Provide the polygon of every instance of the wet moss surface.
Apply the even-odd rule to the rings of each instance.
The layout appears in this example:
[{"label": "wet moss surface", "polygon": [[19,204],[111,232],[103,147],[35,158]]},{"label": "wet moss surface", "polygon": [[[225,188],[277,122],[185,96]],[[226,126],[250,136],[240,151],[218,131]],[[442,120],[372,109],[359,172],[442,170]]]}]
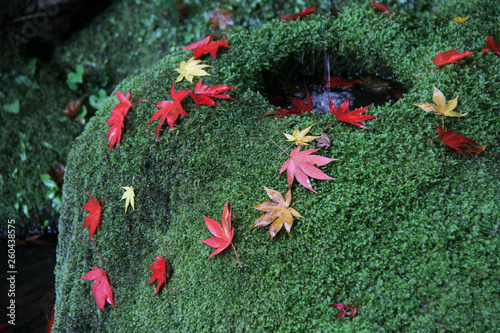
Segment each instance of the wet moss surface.
[{"label": "wet moss surface", "polygon": [[[198,107],[189,99],[182,102],[189,117],[179,117],[173,132],[164,127],[155,143],[155,124],[145,125],[157,108],[149,104],[164,99],[180,62],[189,58],[185,51],[169,55],[137,76],[131,76],[115,88],[149,100],[133,107],[127,119],[120,149],[110,150],[105,138],[110,127],[105,124],[117,99],[109,97],[72,147],[65,180],[56,272],[57,290],[55,331],[127,331],[135,329],[171,331],[302,331],[497,330],[498,308],[493,306],[499,291],[497,261],[499,212],[498,147],[499,74],[500,60],[494,53],[479,53],[496,22],[497,3],[489,1],[458,1],[441,6],[426,19],[404,14],[395,17],[397,24],[366,6],[346,6],[336,19],[320,14],[287,24],[274,20],[257,29],[235,28],[228,36],[231,47],[214,58],[204,58],[212,76],[202,79],[207,85],[226,84],[238,87],[230,93],[237,101],[217,101],[218,108]],[[374,107],[370,114],[381,118],[368,121],[370,131],[337,122],[328,129],[333,145],[320,155],[340,159],[321,168],[336,181],[312,181],[317,194],[294,184],[292,190],[294,208],[306,218],[295,220],[290,239],[283,231],[270,243],[267,229],[249,229],[260,213],[247,209],[267,199],[261,184],[285,193],[286,177],[277,173],[286,158],[268,139],[285,146],[284,134],[317,123],[313,135],[332,122],[332,115],[315,113],[277,120],[255,117],[274,108],[260,93],[266,73],[278,67],[294,52],[321,52],[332,49],[373,74],[388,65],[407,91],[399,101]],[[417,109],[413,104],[431,101],[433,84],[450,99],[459,96],[459,113],[470,112],[465,118],[445,118],[445,126],[488,146],[482,156],[465,159],[457,152],[413,133],[437,138],[436,129],[440,118]],[[106,198],[96,243],[105,265],[115,297],[115,308],[107,305],[102,312],[97,309],[89,281],[78,281],[91,267],[101,266],[100,259],[82,226],[85,213],[80,209],[88,200],[84,189],[99,200]],[[243,266],[239,268],[232,251],[225,251],[206,262],[211,249],[198,241],[209,237],[202,215],[219,220],[226,197],[233,204],[234,243]],[[169,259],[173,270],[166,288],[153,298],[155,286],[147,285],[152,273],[148,269],[157,255],[166,255],[166,243],[173,240]],[[461,62],[415,77],[433,66],[428,58],[440,51],[456,48],[476,51]],[[337,320],[328,304],[340,302],[364,306],[352,321]],[[119,186],[133,186],[136,191],[136,210],[125,214]],[[476,12],[467,26],[451,22],[455,12]],[[184,81],[176,85],[177,91],[194,85]]]}]

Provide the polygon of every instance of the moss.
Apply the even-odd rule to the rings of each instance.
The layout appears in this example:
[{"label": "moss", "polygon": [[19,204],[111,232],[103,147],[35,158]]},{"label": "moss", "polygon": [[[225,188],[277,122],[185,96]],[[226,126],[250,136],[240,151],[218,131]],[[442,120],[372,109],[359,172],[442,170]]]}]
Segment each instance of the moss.
[{"label": "moss", "polygon": [[[239,87],[230,93],[236,100],[217,101],[218,108],[197,107],[188,99],[182,103],[190,117],[180,117],[173,132],[164,128],[155,143],[155,124],[145,125],[157,108],[149,104],[164,99],[179,63],[187,58],[187,51],[168,56],[138,75],[128,78],[115,88],[136,94],[136,99],[148,98],[148,102],[135,105],[129,114],[120,148],[108,151],[106,121],[117,100],[110,96],[73,145],[66,173],[56,272],[57,297],[55,331],[131,331],[137,329],[163,331],[339,331],[498,330],[498,270],[494,254],[498,247],[499,200],[498,91],[500,58],[490,53],[479,54],[499,6],[493,1],[476,1],[473,7],[490,6],[497,9],[480,13],[464,27],[450,27],[443,19],[448,7],[437,8],[436,14],[421,19],[403,14],[396,16],[397,24],[367,6],[347,6],[336,19],[314,14],[305,20],[283,24],[274,20],[255,30],[235,29],[228,35],[231,47],[218,55],[217,60],[206,57],[212,76],[202,79],[208,85],[227,83]],[[268,138],[285,145],[282,133],[317,123],[316,131],[332,122],[331,115],[312,114],[282,119],[256,118],[271,108],[259,92],[265,71],[272,71],[289,58],[329,49],[351,60],[353,66],[375,74],[382,65],[397,75],[409,92],[395,104],[368,109],[381,119],[369,121],[370,131],[337,122],[328,129],[333,145],[321,155],[340,159],[321,168],[336,181],[312,181],[318,195],[294,184],[292,191],[294,206],[305,218],[295,220],[290,239],[283,230],[270,242],[266,228],[249,229],[261,212],[247,209],[267,199],[261,184],[285,193],[286,177],[277,173],[285,159]],[[437,138],[438,116],[426,114],[412,105],[430,100],[434,84],[449,98],[459,95],[459,112],[470,112],[465,118],[444,120],[447,127],[489,146],[480,157],[465,159],[458,153],[413,133]],[[105,204],[96,241],[115,295],[115,308],[107,305],[101,313],[96,306],[89,281],[78,281],[90,267],[102,265],[86,231],[80,231],[85,213],[80,208],[88,201],[83,189]],[[210,236],[201,215],[219,219],[226,197],[233,205],[234,243],[243,266],[239,267],[232,251],[227,250],[206,262],[211,249],[198,241]],[[166,255],[166,243],[172,240],[169,259],[173,270],[166,288],[153,298],[155,287],[147,284],[152,272],[147,270],[157,255]],[[476,51],[459,64],[448,65],[419,77],[414,76],[433,67],[429,59],[439,51],[457,48]],[[340,302],[364,306],[352,321],[337,320],[328,304]],[[125,214],[119,186],[133,186],[136,191],[136,209]],[[467,8],[469,1],[456,1],[456,8]],[[183,80],[175,89],[193,86]],[[422,44],[414,37],[427,36]]]}]

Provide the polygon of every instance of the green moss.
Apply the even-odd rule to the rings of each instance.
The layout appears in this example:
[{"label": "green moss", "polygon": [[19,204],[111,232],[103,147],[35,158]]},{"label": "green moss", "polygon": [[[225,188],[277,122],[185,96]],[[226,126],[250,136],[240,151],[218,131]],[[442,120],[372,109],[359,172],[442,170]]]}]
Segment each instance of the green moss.
[{"label": "green moss", "polygon": [[[283,24],[274,20],[255,30],[234,29],[228,36],[231,48],[205,60],[213,76],[202,79],[207,85],[228,84],[239,87],[230,93],[236,100],[217,101],[218,108],[196,107],[189,98],[182,102],[189,117],[179,117],[173,132],[164,127],[155,143],[155,122],[145,127],[156,108],[149,104],[163,99],[177,73],[171,71],[189,54],[185,51],[167,56],[141,74],[126,79],[115,88],[148,100],[131,107],[119,149],[108,150],[106,121],[117,100],[110,96],[72,147],[65,181],[56,272],[57,295],[55,331],[131,331],[139,327],[146,331],[271,331],[275,332],[332,331],[436,331],[445,330],[498,331],[496,300],[499,288],[497,260],[499,211],[498,89],[500,58],[492,53],[480,54],[499,8],[495,1],[475,1],[473,7],[490,6],[497,10],[482,11],[465,26],[450,26],[443,18],[450,9],[438,8],[436,14],[421,19],[403,14],[396,16],[396,26],[389,17],[365,6],[347,6],[337,18],[314,15],[300,21]],[[326,132],[332,136],[332,147],[319,154],[340,159],[321,168],[336,181],[312,181],[316,194],[294,183],[292,190],[294,206],[305,218],[295,220],[290,239],[283,230],[270,243],[267,228],[249,229],[261,212],[248,208],[268,199],[261,185],[286,192],[286,176],[277,172],[285,159],[268,138],[285,147],[284,133],[316,123],[312,135],[332,122],[332,115],[311,114],[277,120],[255,116],[268,112],[271,107],[259,92],[266,71],[271,73],[288,59],[327,50],[352,60],[350,66],[375,74],[382,65],[397,75],[409,92],[397,102],[368,110],[382,119],[369,120],[369,131],[336,121]],[[458,111],[470,113],[464,118],[445,120],[445,126],[488,146],[485,152],[477,158],[464,159],[459,153],[413,133],[436,138],[439,118],[412,105],[431,100],[433,84],[440,88],[448,99],[459,95]],[[105,203],[96,242],[114,292],[115,308],[107,305],[102,312],[97,309],[89,281],[78,281],[91,266],[102,266],[94,245],[88,242],[88,231],[80,231],[86,213],[80,209],[88,200],[84,190]],[[233,203],[234,243],[243,266],[239,267],[232,251],[227,250],[206,262],[211,249],[198,241],[211,236],[201,215],[219,219],[226,197]],[[166,255],[166,243],[172,240],[169,260],[173,270],[166,288],[153,298],[155,287],[146,283],[152,275],[148,269],[157,255]],[[414,76],[433,67],[429,59],[439,51],[457,48],[476,51],[459,64],[452,64],[418,77]],[[341,302],[363,306],[352,322],[333,318],[336,311],[327,304]],[[136,209],[125,214],[120,186],[133,186],[136,194]],[[456,8],[469,8],[468,1],[456,1]],[[176,85],[177,90],[193,86],[184,81]],[[415,36],[426,36],[421,43]]]}]

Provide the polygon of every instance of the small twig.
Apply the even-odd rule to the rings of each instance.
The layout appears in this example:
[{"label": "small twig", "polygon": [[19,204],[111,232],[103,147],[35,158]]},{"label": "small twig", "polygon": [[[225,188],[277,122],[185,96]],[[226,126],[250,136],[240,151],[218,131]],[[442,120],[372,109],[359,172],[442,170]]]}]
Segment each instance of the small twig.
[{"label": "small twig", "polygon": [[[289,151],[288,150],[293,144],[292,142],[292,144],[288,146],[285,150],[285,151]],[[282,153],[277,157],[282,157],[280,156],[284,153],[282,151]]]},{"label": "small twig", "polygon": [[327,129],[332,125],[333,125],[333,124],[337,119],[334,120],[334,121],[325,128],[322,130],[325,131]]},{"label": "small twig", "polygon": [[277,144],[271,139],[269,138],[270,141],[278,147],[290,157],[290,156],[287,151],[282,148],[282,147]]}]

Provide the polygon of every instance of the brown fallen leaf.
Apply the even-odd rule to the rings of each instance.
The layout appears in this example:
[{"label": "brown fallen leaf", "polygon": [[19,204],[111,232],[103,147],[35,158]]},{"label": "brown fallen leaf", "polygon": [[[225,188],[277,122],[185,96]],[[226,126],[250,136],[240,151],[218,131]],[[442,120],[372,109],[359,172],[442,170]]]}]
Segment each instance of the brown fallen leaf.
[{"label": "brown fallen leaf", "polygon": [[318,142],[317,147],[318,148],[322,149],[320,148],[326,149],[330,147],[330,136],[327,134],[321,131],[320,136],[320,137],[315,140]]},{"label": "brown fallen leaf", "polygon": [[227,25],[233,25],[232,16],[233,18],[234,14],[228,10],[224,8],[223,8],[218,11],[216,10],[212,10],[209,17],[210,17],[210,24],[212,24],[214,29],[220,28],[221,30],[225,30],[227,27]]}]

